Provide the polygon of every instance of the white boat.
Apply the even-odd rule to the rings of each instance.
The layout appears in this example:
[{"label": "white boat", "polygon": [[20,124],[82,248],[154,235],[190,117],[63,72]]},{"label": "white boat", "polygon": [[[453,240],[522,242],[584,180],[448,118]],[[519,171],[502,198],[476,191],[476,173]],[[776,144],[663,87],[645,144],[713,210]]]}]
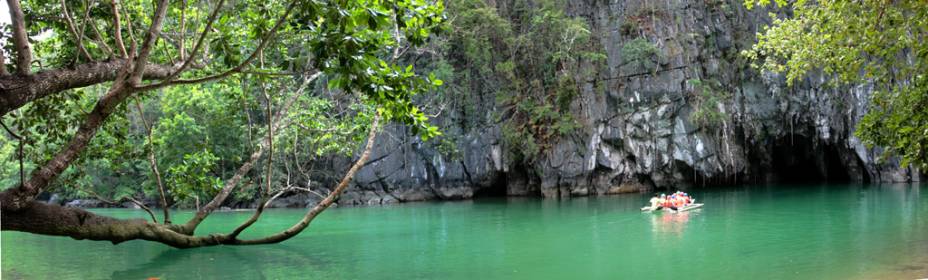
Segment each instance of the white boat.
[{"label": "white boat", "polygon": [[[704,204],[700,203],[694,203],[685,206],[676,210],[673,210],[669,208],[663,208],[664,210],[669,212],[674,213],[689,211],[695,209],[701,208]],[[641,211],[646,212],[651,212],[656,210],[649,206],[641,207]]]}]

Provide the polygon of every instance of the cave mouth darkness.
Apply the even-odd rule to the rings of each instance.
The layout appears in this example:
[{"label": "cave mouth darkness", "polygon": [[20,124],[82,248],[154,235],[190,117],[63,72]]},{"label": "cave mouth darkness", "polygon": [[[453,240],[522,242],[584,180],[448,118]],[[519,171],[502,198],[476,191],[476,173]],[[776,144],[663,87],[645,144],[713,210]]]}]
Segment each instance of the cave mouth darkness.
[{"label": "cave mouth darkness", "polygon": [[474,199],[483,198],[497,198],[509,196],[507,191],[510,183],[507,174],[501,174],[494,179],[489,186],[475,189],[473,196]]},{"label": "cave mouth darkness", "polygon": [[[810,137],[796,134],[790,137],[782,138],[773,141],[770,146],[770,162],[768,170],[758,170],[766,177],[766,181],[770,183],[785,183],[789,184],[810,183],[846,183],[856,181],[869,182],[867,174],[854,166],[856,157],[846,158],[841,157],[842,153],[853,153],[834,144],[820,142]],[[863,174],[852,174],[860,171]]]},{"label": "cave mouth darkness", "polygon": [[[863,168],[863,164],[853,150],[831,143],[825,143],[813,137],[796,134],[789,137],[773,139],[749,149],[747,171],[724,173],[707,177],[693,169],[693,167],[682,161],[675,161],[673,167],[678,181],[693,187],[718,186],[731,186],[743,184],[787,184],[791,185],[806,184],[835,183],[871,183],[871,175]],[[663,189],[661,185],[656,188]]]}]

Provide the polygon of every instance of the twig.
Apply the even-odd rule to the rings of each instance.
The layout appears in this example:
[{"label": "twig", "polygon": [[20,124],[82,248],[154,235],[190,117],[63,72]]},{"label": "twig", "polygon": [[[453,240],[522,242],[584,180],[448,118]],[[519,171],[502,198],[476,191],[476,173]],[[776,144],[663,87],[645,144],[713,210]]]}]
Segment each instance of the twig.
[{"label": "twig", "polygon": [[[267,135],[268,139],[268,151],[266,177],[266,184],[265,195],[269,195],[271,187],[272,173],[272,167],[274,151],[274,144],[273,140],[274,136],[274,129],[273,125],[275,122],[271,107],[272,101],[270,95],[268,94],[267,87],[263,80],[259,79],[262,92],[266,100],[266,106],[267,125],[268,131]],[[259,55],[260,67],[264,68],[264,60],[263,51]],[[280,116],[282,119],[284,116]]]},{"label": "twig", "polygon": [[[68,10],[65,0],[60,0],[62,11],[65,17],[67,27],[72,36],[75,36],[76,44],[80,53],[85,56],[88,61],[93,61],[93,59],[89,53],[82,44],[82,36],[78,34],[77,30],[74,23],[73,19]],[[75,57],[75,61],[78,59]]]},{"label": "twig", "polygon": [[155,177],[159,192],[164,216],[163,220],[165,224],[171,224],[167,202],[165,189],[163,183],[156,159],[152,134],[152,128],[145,118],[141,103],[136,95],[135,101],[139,116],[146,130],[147,138],[148,139],[149,155],[148,155],[150,166]]},{"label": "twig", "polygon": [[[178,52],[179,50],[179,56],[180,60],[185,60],[185,52],[184,39],[186,36],[186,16],[187,0],[182,0],[181,14],[180,23],[180,36],[178,37],[179,45]],[[215,8],[218,10],[220,7]]]},{"label": "twig", "polygon": [[[212,12],[209,17],[203,31],[200,35],[194,47],[194,48],[186,59],[182,58],[184,62],[179,68],[161,82],[157,84],[152,84],[141,87],[142,90],[153,89],[169,85],[170,82],[176,78],[190,65],[197,55],[198,52],[203,45],[206,36],[210,31],[215,20],[225,1],[226,0],[220,0],[216,7]],[[183,44],[180,45],[181,49],[183,49]],[[181,34],[183,37],[185,34]],[[260,51],[260,47],[259,49],[256,51]]]},{"label": "twig", "polygon": [[22,137],[13,132],[0,118],[0,124],[7,132],[9,134],[13,137],[19,142],[18,153],[20,180],[21,185],[25,183],[24,176],[24,164],[23,141]]},{"label": "twig", "polygon": [[128,59],[128,54],[126,50],[124,42],[122,38],[120,14],[118,6],[118,0],[110,0],[110,6],[113,14],[114,34],[114,39],[119,51],[123,59]]},{"label": "twig", "polygon": [[237,66],[220,73],[204,77],[184,80],[176,80],[172,81],[168,79],[160,83],[148,85],[138,88],[144,90],[158,88],[174,84],[196,84],[220,79],[241,71],[255,59],[261,50],[263,50],[272,39],[294,9],[299,1],[291,1],[284,13],[277,21],[270,31],[266,34],[254,52],[244,61]]},{"label": "twig", "polygon": [[[138,206],[147,212],[155,225],[158,223],[156,217],[153,213],[150,208],[140,201],[130,196],[122,198],[128,200],[134,204]],[[82,191],[86,192],[102,202],[113,205],[120,205],[121,200],[117,201],[109,200],[104,198],[95,192],[91,190],[86,189],[82,189]]]},{"label": "twig", "polygon": [[90,27],[91,25],[91,30],[93,31],[96,43],[98,44],[109,57],[113,57],[114,53],[112,49],[105,42],[96,24],[96,23],[91,20]]}]

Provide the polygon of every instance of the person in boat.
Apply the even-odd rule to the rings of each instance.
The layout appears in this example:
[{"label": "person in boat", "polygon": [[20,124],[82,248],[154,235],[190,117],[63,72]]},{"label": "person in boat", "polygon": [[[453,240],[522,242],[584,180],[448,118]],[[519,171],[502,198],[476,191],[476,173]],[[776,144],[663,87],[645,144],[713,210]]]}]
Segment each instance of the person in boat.
[{"label": "person in boat", "polygon": [[660,202],[661,198],[658,197],[660,196],[655,195],[649,200],[650,204],[650,209],[655,210],[659,210],[660,206]]},{"label": "person in boat", "polygon": [[695,199],[687,193],[683,193],[683,194],[685,201],[685,205],[689,206],[690,205],[695,204]]},{"label": "person in boat", "polygon": [[[664,208],[668,208],[675,211],[677,210],[677,207],[674,205],[673,200],[674,200],[673,196],[669,197],[665,198],[667,199],[663,199],[662,207]],[[662,195],[662,199],[664,197],[663,193]]]},{"label": "person in boat", "polygon": [[675,208],[681,208],[685,206],[684,202],[685,202],[681,194],[675,194],[674,196],[673,203]]}]

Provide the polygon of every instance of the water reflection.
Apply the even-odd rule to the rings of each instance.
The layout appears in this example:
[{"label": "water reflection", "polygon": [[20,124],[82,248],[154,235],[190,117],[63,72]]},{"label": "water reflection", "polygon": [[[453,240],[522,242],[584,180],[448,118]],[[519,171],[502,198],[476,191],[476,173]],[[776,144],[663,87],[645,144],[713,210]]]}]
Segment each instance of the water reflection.
[{"label": "water reflection", "polygon": [[[653,213],[651,218],[652,232],[662,234],[682,235],[690,219],[690,215],[695,215],[695,212],[683,212],[675,213],[666,212],[662,213]],[[696,212],[700,210],[692,210]]]},{"label": "water reflection", "polygon": [[[143,263],[112,272],[110,279],[148,279],[152,277],[163,279],[201,279],[205,278],[274,279],[290,278],[304,273],[313,272],[314,276],[319,271],[326,271],[327,261],[311,254],[299,247],[277,244],[275,245],[235,247],[224,246],[192,249],[186,250],[166,249],[156,256]],[[255,260],[273,260],[272,264]],[[234,266],[238,269],[228,269]]]}]

